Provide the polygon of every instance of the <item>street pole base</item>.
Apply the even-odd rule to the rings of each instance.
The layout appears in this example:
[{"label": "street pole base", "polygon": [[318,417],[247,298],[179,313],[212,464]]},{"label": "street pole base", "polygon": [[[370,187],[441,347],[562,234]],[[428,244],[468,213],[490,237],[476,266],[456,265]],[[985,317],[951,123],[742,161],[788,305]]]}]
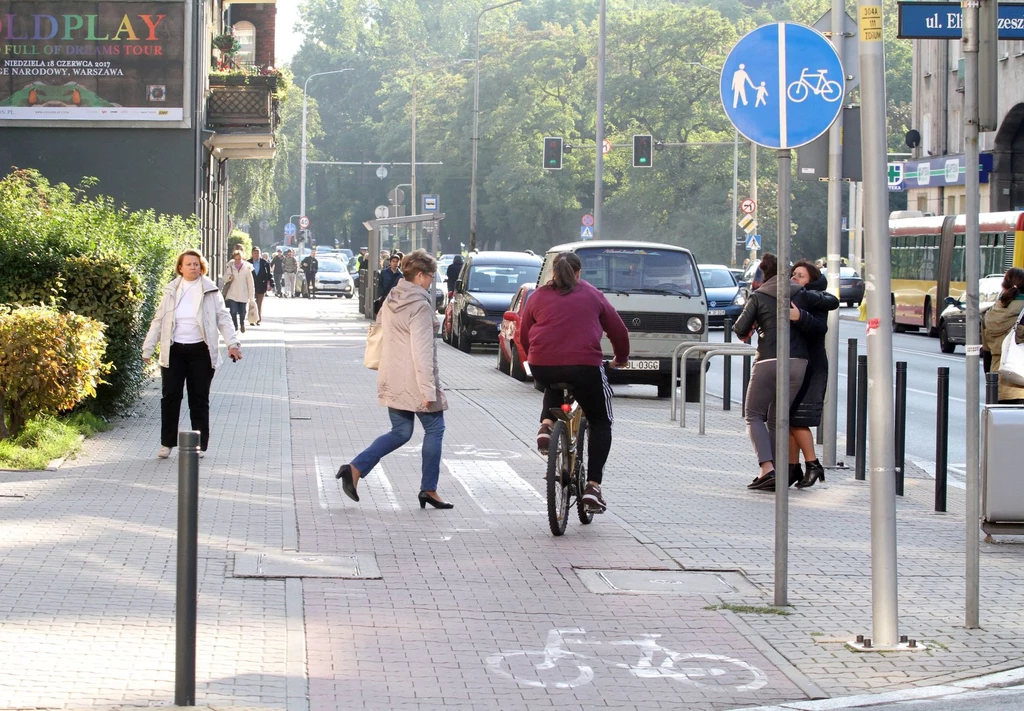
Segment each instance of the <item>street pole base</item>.
[{"label": "street pole base", "polygon": [[848,470],[852,467],[848,467],[844,461],[837,461],[834,466],[829,466],[823,467],[827,470]]},{"label": "street pole base", "polygon": [[871,639],[862,635],[857,635],[854,640],[844,640],[844,646],[851,651],[864,653],[879,652],[909,652],[926,651],[929,647],[918,640],[909,638],[907,635],[902,635],[899,642],[894,645],[874,645]]}]

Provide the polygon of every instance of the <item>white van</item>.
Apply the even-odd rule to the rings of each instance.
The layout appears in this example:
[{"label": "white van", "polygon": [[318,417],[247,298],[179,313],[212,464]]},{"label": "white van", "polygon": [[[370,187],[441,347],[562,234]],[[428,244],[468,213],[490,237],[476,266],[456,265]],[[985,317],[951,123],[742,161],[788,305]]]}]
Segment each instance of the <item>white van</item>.
[{"label": "white van", "polygon": [[[669,397],[674,385],[671,381],[672,353],[680,342],[701,342],[707,340],[707,302],[697,264],[689,250],[678,246],[649,242],[603,240],[575,242],[554,246],[546,253],[538,281],[540,286],[551,280],[553,259],[559,253],[574,252],[581,258],[583,279],[604,293],[621,317],[630,334],[630,359],[625,367],[608,372],[611,383],[657,384],[659,397]],[[687,364],[687,401],[696,401],[699,396],[699,361],[690,359]],[[606,336],[603,341],[604,354],[610,360],[614,357],[611,345]]]}]

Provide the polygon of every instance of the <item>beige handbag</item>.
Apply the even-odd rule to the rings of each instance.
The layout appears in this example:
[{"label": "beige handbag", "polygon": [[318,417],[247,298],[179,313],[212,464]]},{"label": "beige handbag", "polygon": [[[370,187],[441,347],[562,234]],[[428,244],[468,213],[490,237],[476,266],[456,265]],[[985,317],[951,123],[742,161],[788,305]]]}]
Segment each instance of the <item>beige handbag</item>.
[{"label": "beige handbag", "polygon": [[381,322],[377,321],[369,326],[364,357],[364,366],[375,371],[379,368],[383,347],[383,328]]}]

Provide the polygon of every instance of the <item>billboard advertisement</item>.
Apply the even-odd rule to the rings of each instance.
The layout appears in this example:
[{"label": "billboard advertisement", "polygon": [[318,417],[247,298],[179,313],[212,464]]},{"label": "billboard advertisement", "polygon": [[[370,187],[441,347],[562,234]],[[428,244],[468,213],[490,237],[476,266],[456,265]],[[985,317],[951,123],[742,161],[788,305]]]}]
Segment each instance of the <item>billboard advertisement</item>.
[{"label": "billboard advertisement", "polygon": [[186,6],[184,2],[129,2],[114,0],[0,0],[0,123],[16,122],[20,125],[86,122],[182,122],[185,117]]}]

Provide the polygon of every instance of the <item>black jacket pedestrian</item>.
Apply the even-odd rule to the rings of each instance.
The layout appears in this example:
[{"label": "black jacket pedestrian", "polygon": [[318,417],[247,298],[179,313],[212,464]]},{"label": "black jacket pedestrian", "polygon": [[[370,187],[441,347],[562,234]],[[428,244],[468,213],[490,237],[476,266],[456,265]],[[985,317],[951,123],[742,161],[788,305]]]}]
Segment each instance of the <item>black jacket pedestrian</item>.
[{"label": "black jacket pedestrian", "polygon": [[380,298],[386,298],[391,289],[404,277],[401,269],[393,271],[388,267],[381,271],[379,283],[380,287]]},{"label": "black jacket pedestrian", "polygon": [[449,293],[454,292],[455,290],[455,285],[464,262],[462,255],[456,255],[454,258],[452,263],[447,267],[446,274],[447,288]]},{"label": "black jacket pedestrian", "polygon": [[279,280],[283,279],[284,267],[284,257],[282,253],[279,252],[275,254],[270,263],[274,279]]},{"label": "black jacket pedestrian", "polygon": [[265,258],[262,257],[258,260],[260,269],[256,270],[256,263],[253,259],[248,260],[253,266],[254,270],[253,274],[254,286],[254,290],[256,294],[264,294],[274,287],[274,282],[271,265]]},{"label": "black jacket pedestrian", "polygon": [[[751,294],[733,328],[734,332],[743,340],[747,340],[756,327],[758,335],[756,362],[776,358],[777,299],[778,277],[774,275]],[[813,298],[797,284],[789,282],[791,301],[801,312],[799,320],[790,323],[790,359],[808,359],[806,335],[813,332],[825,333],[827,329],[827,322],[824,316],[815,316],[809,309],[808,302]]]},{"label": "black jacket pedestrian", "polygon": [[300,266],[308,282],[313,282],[318,271],[318,260],[310,254],[301,261]]},{"label": "black jacket pedestrian", "polygon": [[[825,346],[828,312],[837,309],[840,303],[837,297],[827,291],[827,277],[822,277],[807,284],[798,295],[817,325],[803,334],[808,350],[808,360],[803,382],[791,406],[790,423],[792,427],[814,427],[820,425],[824,399],[827,390],[828,364]],[[824,322],[824,328],[819,327]]]}]

